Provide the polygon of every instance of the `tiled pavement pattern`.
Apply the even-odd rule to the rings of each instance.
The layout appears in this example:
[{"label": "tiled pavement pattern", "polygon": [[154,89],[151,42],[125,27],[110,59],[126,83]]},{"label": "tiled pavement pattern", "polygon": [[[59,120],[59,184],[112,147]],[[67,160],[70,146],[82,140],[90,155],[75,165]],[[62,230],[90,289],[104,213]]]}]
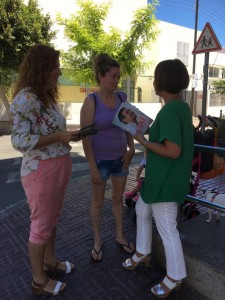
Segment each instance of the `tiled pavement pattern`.
[{"label": "tiled pavement pattern", "polygon": [[[150,287],[162,279],[165,274],[165,270],[158,265],[156,261],[153,248],[151,267],[149,269],[139,268],[133,271],[124,270],[121,266],[121,262],[130,256],[121,251],[115,242],[114,221],[111,210],[111,204],[110,200],[111,192],[111,186],[110,182],[108,183],[105,203],[102,216],[103,222],[102,228],[104,259],[99,263],[94,263],[90,258],[90,254],[93,244],[91,225],[89,214],[89,210],[91,201],[90,180],[89,175],[78,178],[72,179],[68,187],[63,214],[58,227],[56,248],[59,259],[67,259],[75,263],[76,269],[74,273],[64,276],[61,280],[67,283],[68,288],[65,294],[53,298],[67,300],[71,299],[78,300],[135,300],[156,299],[150,292]],[[48,299],[48,297],[42,296],[35,296],[31,294],[31,274],[27,250],[27,243],[29,231],[29,212],[27,204],[23,204],[0,221],[0,300],[19,300]],[[185,300],[205,300],[204,298],[184,283],[180,291],[176,293],[172,293],[168,299]],[[124,207],[124,228],[126,236],[129,240],[135,242],[135,234],[136,230],[132,220],[132,215],[133,209]],[[127,184],[127,191],[135,184],[135,164],[131,169]],[[157,234],[155,229],[154,236]]]}]

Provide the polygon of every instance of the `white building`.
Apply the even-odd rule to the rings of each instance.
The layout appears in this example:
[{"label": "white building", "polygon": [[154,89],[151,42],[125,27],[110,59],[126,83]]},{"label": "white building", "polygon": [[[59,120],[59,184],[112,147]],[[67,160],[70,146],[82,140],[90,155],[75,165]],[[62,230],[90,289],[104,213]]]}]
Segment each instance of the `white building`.
[{"label": "white building", "polygon": [[[186,65],[191,78],[187,96],[190,102],[192,88],[195,87],[196,100],[194,110],[196,114],[201,114],[202,108],[203,74],[204,60],[205,54],[196,54],[195,75],[192,76],[193,64],[193,58],[192,51],[194,47],[194,30],[192,29],[165,22],[159,21],[158,26],[160,33],[155,43],[151,46],[151,50],[146,53],[146,60],[151,61],[151,68],[138,76],[136,81],[135,94],[134,98],[138,106],[145,106],[145,112],[147,105],[152,108],[147,109],[152,118],[160,107],[159,100],[155,95],[153,88],[153,79],[154,69],[158,62],[167,59],[180,58]],[[141,0],[137,1],[131,0],[113,0],[111,8],[105,26],[111,25],[124,30],[129,29],[130,22],[134,11],[141,7],[147,5],[147,0]],[[62,16],[67,18],[79,8],[75,0],[66,0],[62,1],[58,0],[38,0],[40,6],[43,7],[44,13],[49,12],[53,20],[56,20],[56,15],[59,11]],[[214,79],[225,78],[225,53],[220,52],[211,52],[209,56],[209,86]],[[208,91],[208,96],[207,113],[213,115],[219,116],[221,110],[225,111],[225,102],[223,106],[210,106],[210,91]],[[56,47],[67,47],[68,44],[63,35],[63,28],[60,28],[59,32],[55,41]],[[141,102],[139,105],[138,93],[141,87],[142,92],[141,97]],[[93,0],[98,3],[105,2],[101,0]],[[220,96],[216,96],[221,99],[217,103],[223,104]],[[202,32],[197,31],[197,39]],[[75,108],[71,111],[78,111]]]},{"label": "white building", "polygon": [[[202,108],[203,78],[203,69],[205,62],[205,54],[196,54],[195,75],[192,76],[193,64],[193,56],[192,52],[194,48],[194,30],[166,22],[160,21],[158,26],[160,30],[160,33],[156,41],[148,55],[154,62],[151,69],[147,71],[150,77],[153,77],[155,65],[162,60],[178,58],[183,61],[186,66],[191,77],[190,83],[188,89],[187,100],[190,101],[192,88],[195,87],[196,101],[194,104],[194,110],[196,114],[201,114]],[[221,79],[225,79],[225,48],[224,50],[209,53],[208,84],[211,85],[213,80]],[[211,95],[208,89],[207,114],[219,116],[221,109],[225,115],[225,97],[218,95],[217,96]],[[151,91],[151,99],[155,98],[153,88]],[[201,33],[199,30],[196,35],[199,37]]]},{"label": "white building", "polygon": [[[155,94],[153,88],[153,79],[155,67],[161,60],[178,58],[182,60],[186,65],[191,78],[187,93],[186,94],[187,101],[190,101],[193,86],[195,86],[195,94],[196,100],[194,104],[194,114],[201,114],[202,110],[203,74],[204,59],[205,54],[196,54],[196,60],[195,75],[192,77],[193,61],[192,51],[194,47],[194,30],[189,28],[184,27],[161,21],[158,21],[158,27],[160,32],[155,43],[151,45],[151,50],[145,52],[146,61],[151,61],[151,68],[144,70],[144,74],[139,74],[135,80],[134,94],[133,98],[136,106],[148,113],[151,118],[155,118],[156,114],[161,107],[160,99]],[[75,13],[78,8],[76,0],[38,0],[39,6],[43,9],[43,13],[49,13],[55,24],[53,29],[58,30],[57,38],[53,41],[57,49],[68,48],[70,43],[64,38],[63,28],[57,25],[56,16],[59,12],[65,18],[69,18],[71,14]],[[106,28],[110,25],[119,28],[124,31],[128,30],[133,16],[133,12],[139,8],[147,5],[147,0],[111,0],[112,3],[107,20],[104,24]],[[214,79],[225,79],[225,50],[218,52],[210,52],[209,59],[209,87]],[[225,97],[220,95],[214,96],[210,95],[210,91],[208,91],[207,114],[219,116],[222,111],[225,115]],[[79,112],[85,95],[76,98],[80,103],[71,103],[76,101],[68,99],[66,105],[70,104],[70,113],[67,117],[69,122],[79,123]],[[3,120],[4,111],[3,107],[0,107],[0,119]],[[106,2],[101,0],[93,0],[97,3]],[[198,31],[197,36],[199,37],[201,32]]]}]

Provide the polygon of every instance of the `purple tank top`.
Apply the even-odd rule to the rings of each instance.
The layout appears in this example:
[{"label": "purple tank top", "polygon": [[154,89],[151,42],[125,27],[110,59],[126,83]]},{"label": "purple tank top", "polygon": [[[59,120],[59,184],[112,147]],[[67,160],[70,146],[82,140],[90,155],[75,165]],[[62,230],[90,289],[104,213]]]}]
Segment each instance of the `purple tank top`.
[{"label": "purple tank top", "polygon": [[[116,104],[115,108],[111,109],[107,108],[104,104],[99,98],[97,94],[95,94],[96,100],[94,98],[93,94],[89,94],[88,96],[93,98],[93,102],[96,101],[95,110],[94,121],[99,132],[95,135],[91,136],[91,141],[93,153],[95,159],[106,160],[113,160],[121,158],[125,154],[127,147],[127,138],[124,130],[112,124],[113,119],[119,108],[121,101],[118,95],[116,95]],[[119,93],[123,102],[125,102],[127,98],[126,94],[122,92],[116,92]]]}]

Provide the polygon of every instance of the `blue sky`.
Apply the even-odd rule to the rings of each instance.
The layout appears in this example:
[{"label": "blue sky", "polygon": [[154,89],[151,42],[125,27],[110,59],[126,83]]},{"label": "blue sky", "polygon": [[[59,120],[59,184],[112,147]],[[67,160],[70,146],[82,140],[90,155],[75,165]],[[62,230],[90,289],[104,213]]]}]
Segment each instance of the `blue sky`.
[{"label": "blue sky", "polygon": [[[195,12],[196,0],[159,0],[159,6],[157,6],[156,18],[160,20],[183,26],[190,28],[195,28]],[[198,17],[198,30],[202,31],[206,23],[209,22],[215,33],[222,47],[225,47],[225,0],[199,0]],[[196,39],[198,40],[199,35]],[[152,2],[151,0],[147,2]],[[194,41],[194,35],[193,38]]]}]

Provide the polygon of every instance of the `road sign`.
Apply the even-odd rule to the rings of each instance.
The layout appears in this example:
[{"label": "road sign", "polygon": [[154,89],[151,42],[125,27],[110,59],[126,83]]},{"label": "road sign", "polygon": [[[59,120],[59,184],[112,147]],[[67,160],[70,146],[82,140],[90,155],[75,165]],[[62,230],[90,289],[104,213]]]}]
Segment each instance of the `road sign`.
[{"label": "road sign", "polygon": [[192,52],[192,54],[196,54],[214,51],[221,50],[222,48],[210,24],[211,23],[206,23],[206,24]]}]

